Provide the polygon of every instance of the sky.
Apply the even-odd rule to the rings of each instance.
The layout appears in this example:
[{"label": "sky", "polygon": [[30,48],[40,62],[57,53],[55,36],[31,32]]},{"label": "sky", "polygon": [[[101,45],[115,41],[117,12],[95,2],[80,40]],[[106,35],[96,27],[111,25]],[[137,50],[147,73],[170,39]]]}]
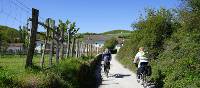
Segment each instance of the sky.
[{"label": "sky", "polygon": [[[112,30],[121,29],[127,30],[131,30],[133,29],[129,26],[133,23],[138,21],[136,20],[139,18],[140,14],[144,14],[144,9],[147,8],[152,8],[159,9],[160,7],[169,8],[167,9],[173,8],[177,8],[180,4],[180,0],[1,0],[0,3],[0,25],[6,25],[15,28],[17,28],[21,25],[25,25],[27,21],[25,20],[29,17],[31,17],[31,8],[35,8],[39,10],[39,21],[44,22],[46,18],[53,18],[58,23],[59,18],[61,21],[65,22],[68,18],[71,22],[72,21],[77,23],[77,27],[79,27],[81,33],[86,32],[92,32],[99,33]],[[43,27],[39,26],[38,30],[40,31],[44,31]]]}]

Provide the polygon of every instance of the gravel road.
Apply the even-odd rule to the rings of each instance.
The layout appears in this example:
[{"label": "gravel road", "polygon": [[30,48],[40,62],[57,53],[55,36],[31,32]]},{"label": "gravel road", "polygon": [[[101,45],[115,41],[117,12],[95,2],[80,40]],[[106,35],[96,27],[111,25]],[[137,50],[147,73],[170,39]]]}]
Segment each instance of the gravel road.
[{"label": "gravel road", "polygon": [[109,74],[109,77],[107,78],[104,73],[103,70],[101,70],[102,82],[100,86],[98,87],[101,88],[143,88],[142,85],[137,82],[136,78],[136,74],[132,72],[126,68],[122,67],[124,66],[118,62],[115,57],[116,57],[116,55],[112,55],[111,66]]}]

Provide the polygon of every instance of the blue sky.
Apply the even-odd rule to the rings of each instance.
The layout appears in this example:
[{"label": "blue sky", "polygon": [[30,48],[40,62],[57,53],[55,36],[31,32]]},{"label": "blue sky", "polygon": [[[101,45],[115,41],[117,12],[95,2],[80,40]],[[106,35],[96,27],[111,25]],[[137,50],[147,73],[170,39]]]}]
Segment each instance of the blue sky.
[{"label": "blue sky", "polygon": [[[0,5],[0,24],[10,26],[16,28],[20,25],[24,25],[26,22],[26,18],[30,16],[31,16],[31,10],[24,7],[19,3],[17,1],[21,2],[30,8],[34,7],[40,10],[40,21],[45,21],[43,20],[49,17],[55,19],[58,23],[58,19],[65,21],[68,19],[77,23],[77,27],[80,27],[80,32],[94,32],[98,33],[108,31],[110,30],[121,29],[131,30],[131,26],[130,28],[131,23],[136,22],[140,14],[143,13],[145,8],[153,8],[157,9],[161,7],[168,8],[174,8],[178,7],[180,3],[179,0],[16,0],[18,1],[12,0],[1,0]],[[39,31],[43,31],[43,27],[39,27]],[[28,13],[26,12],[29,11]]]}]

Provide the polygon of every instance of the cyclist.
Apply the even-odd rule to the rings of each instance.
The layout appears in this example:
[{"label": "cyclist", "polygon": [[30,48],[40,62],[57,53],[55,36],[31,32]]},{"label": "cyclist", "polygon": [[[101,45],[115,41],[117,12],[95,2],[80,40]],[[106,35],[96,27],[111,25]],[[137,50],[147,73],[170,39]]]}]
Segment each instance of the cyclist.
[{"label": "cyclist", "polygon": [[134,63],[136,64],[137,61],[139,61],[138,65],[137,68],[138,66],[137,75],[137,79],[140,79],[140,76],[142,75],[140,75],[143,71],[144,73],[145,68],[143,67],[148,65],[148,59],[145,55],[147,54],[144,52],[144,47],[140,47],[139,50],[139,52],[137,53],[133,62]]},{"label": "cyclist", "polygon": [[106,70],[106,68],[110,69],[110,62],[112,57],[111,56],[111,51],[110,53],[109,49],[106,48],[102,55],[102,58],[104,62],[104,73]]}]

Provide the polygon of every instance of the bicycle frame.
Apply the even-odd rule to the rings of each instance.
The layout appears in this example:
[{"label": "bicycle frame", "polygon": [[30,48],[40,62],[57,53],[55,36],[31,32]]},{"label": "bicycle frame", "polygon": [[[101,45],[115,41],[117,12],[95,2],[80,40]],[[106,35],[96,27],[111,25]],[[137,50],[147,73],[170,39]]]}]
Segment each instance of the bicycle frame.
[{"label": "bicycle frame", "polygon": [[109,68],[109,65],[110,64],[104,63],[104,71],[108,79]]}]

